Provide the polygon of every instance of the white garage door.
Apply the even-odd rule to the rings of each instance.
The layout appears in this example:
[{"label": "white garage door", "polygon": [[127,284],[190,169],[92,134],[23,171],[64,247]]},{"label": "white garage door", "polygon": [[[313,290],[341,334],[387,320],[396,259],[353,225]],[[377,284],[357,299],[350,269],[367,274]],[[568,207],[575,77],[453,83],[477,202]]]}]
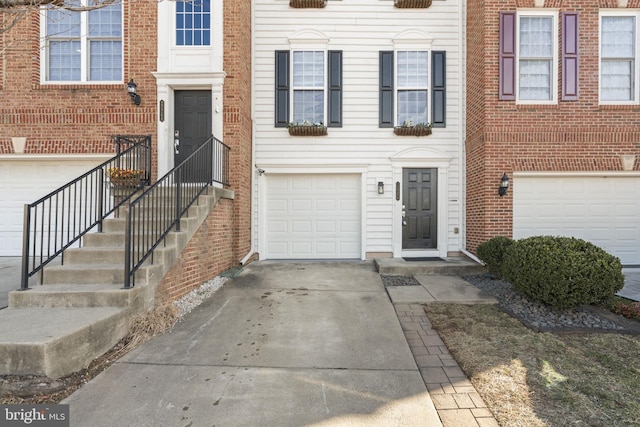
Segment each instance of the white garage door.
[{"label": "white garage door", "polygon": [[577,237],[591,242],[620,258],[623,265],[640,265],[640,177],[630,177],[612,176],[604,177],[582,176],[572,176],[520,177],[516,176],[514,180],[513,237],[517,239],[537,235],[557,235]]},{"label": "white garage door", "polygon": [[0,160],[0,256],[21,256],[24,208],[24,204],[33,202],[99,164],[104,160],[64,161],[34,161]]},{"label": "white garage door", "polygon": [[284,174],[266,176],[266,222],[265,239],[266,259],[340,259],[361,257],[361,176],[354,174]]}]

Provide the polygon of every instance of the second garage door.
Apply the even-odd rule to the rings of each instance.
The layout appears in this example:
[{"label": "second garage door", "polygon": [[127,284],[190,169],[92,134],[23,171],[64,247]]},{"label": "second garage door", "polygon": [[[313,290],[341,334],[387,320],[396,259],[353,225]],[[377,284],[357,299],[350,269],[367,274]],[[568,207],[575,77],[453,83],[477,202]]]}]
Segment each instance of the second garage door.
[{"label": "second garage door", "polygon": [[264,240],[265,259],[346,259],[361,258],[361,175],[355,174],[287,174],[275,175],[271,174],[266,176],[266,213]]},{"label": "second garage door", "polygon": [[517,239],[535,235],[557,235],[577,237],[591,242],[620,258],[624,266],[640,265],[640,176],[608,176],[604,177],[584,176],[527,176],[514,178],[513,237]]}]

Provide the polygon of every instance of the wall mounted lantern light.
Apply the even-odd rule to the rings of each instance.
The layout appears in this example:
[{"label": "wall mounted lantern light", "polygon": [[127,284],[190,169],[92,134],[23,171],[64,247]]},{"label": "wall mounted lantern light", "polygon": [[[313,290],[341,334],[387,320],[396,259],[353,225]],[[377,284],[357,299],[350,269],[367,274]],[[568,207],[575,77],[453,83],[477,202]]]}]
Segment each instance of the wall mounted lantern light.
[{"label": "wall mounted lantern light", "polygon": [[504,196],[506,194],[509,187],[509,178],[506,173],[504,173],[502,178],[501,179],[498,191],[500,197]]},{"label": "wall mounted lantern light", "polygon": [[132,101],[135,105],[140,105],[141,101],[141,97],[137,94],[137,86],[131,78],[129,82],[127,85],[127,89]]},{"label": "wall mounted lantern light", "polygon": [[378,181],[377,188],[377,193],[380,194],[384,194],[384,182],[382,181]]}]

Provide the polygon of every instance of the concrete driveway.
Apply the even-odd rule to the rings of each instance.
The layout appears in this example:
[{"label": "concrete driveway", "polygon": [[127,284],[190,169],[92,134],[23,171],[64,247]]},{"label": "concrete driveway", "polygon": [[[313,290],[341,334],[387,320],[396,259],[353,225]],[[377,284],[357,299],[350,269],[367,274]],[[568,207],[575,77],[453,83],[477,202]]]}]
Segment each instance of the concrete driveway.
[{"label": "concrete driveway", "polygon": [[211,426],[441,426],[440,421],[381,280],[370,262],[257,262],[250,265],[237,277],[228,281],[214,296],[188,315],[171,332],[155,338],[130,353],[63,402],[70,404],[71,425],[76,426]]}]

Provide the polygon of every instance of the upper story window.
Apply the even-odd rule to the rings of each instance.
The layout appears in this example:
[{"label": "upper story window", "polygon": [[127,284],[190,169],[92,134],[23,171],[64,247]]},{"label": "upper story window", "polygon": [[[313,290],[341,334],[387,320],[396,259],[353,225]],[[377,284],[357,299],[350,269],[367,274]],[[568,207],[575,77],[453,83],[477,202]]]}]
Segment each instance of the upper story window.
[{"label": "upper story window", "polygon": [[423,123],[428,123],[428,105],[429,83],[429,56],[427,51],[398,51],[396,63],[396,102],[397,116],[396,125],[400,125],[404,123],[410,123],[414,124]]},{"label": "upper story window", "polygon": [[289,39],[289,50],[275,50],[275,127],[286,127],[290,124],[307,122],[317,124],[321,123],[327,127],[342,127],[342,50],[328,50],[329,39],[323,34],[315,30],[306,29],[292,35]]},{"label": "upper story window", "polygon": [[325,109],[325,51],[293,51],[293,58],[292,70],[293,78],[293,114],[292,121],[295,123],[307,122],[316,123],[325,123]]},{"label": "upper story window", "polygon": [[610,12],[601,14],[600,33],[600,101],[604,103],[638,103],[638,68],[636,63],[638,55],[637,14],[626,14]]},{"label": "upper story window", "polygon": [[[514,100],[523,104],[556,104],[559,96],[558,83],[559,70],[562,69],[562,101],[573,101],[578,99],[578,12],[563,12],[562,17],[562,44],[559,50],[559,30],[558,13],[554,11],[528,11],[500,11],[499,44],[499,100]],[[557,57],[560,49],[562,57]]]},{"label": "upper story window", "polygon": [[176,46],[209,46],[211,43],[211,9],[210,0],[196,0],[192,1],[176,1]]},{"label": "upper story window", "polygon": [[43,31],[44,35],[44,49],[45,59],[42,63],[44,80],[54,82],[122,82],[123,57],[122,36],[122,4],[114,4],[98,9],[81,12],[73,12],[61,9],[45,9],[46,18]]},{"label": "upper story window", "polygon": [[556,86],[557,78],[556,70],[558,69],[556,56],[557,48],[557,28],[555,15],[530,15],[518,14],[518,30],[517,73],[518,89],[517,100],[525,102],[548,101],[555,101],[557,96]]}]

